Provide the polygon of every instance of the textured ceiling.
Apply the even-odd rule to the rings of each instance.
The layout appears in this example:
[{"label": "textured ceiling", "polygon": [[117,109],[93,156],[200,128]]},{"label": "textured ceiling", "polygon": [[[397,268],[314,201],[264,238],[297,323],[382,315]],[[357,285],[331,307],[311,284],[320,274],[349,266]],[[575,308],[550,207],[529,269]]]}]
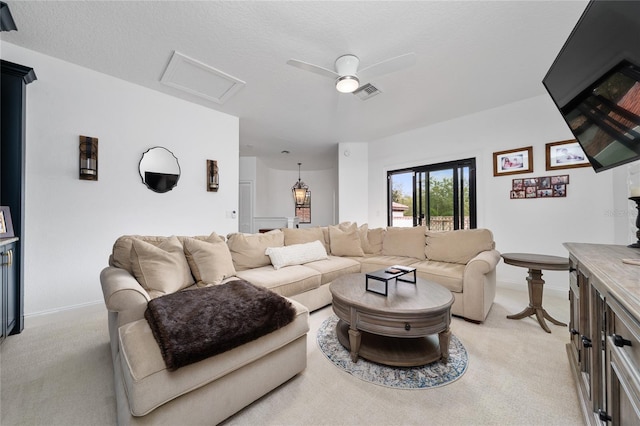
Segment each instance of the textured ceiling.
[{"label": "textured ceiling", "polygon": [[[306,169],[323,169],[334,165],[338,142],[364,142],[546,93],[541,81],[586,6],[588,1],[475,1],[311,2],[123,1],[39,2],[29,1],[7,1],[19,30],[0,35],[2,40],[240,117],[240,155],[256,155],[275,168],[296,169],[300,160]],[[409,52],[416,52],[418,62],[413,67],[371,80],[383,93],[366,101],[336,91],[332,80],[286,65],[287,60],[293,58],[332,69],[336,57],[350,52],[360,58],[361,68]],[[174,50],[246,82],[246,86],[222,105],[162,84],[160,80]]]}]

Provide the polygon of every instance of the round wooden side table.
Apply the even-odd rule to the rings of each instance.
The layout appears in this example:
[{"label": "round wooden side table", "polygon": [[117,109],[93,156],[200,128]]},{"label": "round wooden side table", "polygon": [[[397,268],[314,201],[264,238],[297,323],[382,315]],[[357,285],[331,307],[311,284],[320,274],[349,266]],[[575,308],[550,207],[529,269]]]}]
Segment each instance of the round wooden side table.
[{"label": "round wooden side table", "polygon": [[524,253],[505,253],[501,255],[505,263],[510,265],[528,268],[529,274],[527,278],[530,304],[523,311],[517,314],[506,316],[510,319],[521,319],[533,315],[535,315],[540,325],[547,333],[552,333],[544,320],[546,319],[556,325],[563,326],[568,325],[551,317],[542,306],[543,292],[543,286],[545,282],[542,278],[542,270],[569,270],[569,260],[566,258],[555,256]]}]

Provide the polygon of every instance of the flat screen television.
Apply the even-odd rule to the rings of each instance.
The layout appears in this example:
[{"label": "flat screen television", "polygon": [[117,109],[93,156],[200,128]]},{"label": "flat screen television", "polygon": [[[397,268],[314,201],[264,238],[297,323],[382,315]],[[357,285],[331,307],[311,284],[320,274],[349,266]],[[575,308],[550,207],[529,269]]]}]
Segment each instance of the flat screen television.
[{"label": "flat screen television", "polygon": [[640,159],[640,1],[591,1],[587,7],[543,80],[544,85],[596,172],[605,170]]}]

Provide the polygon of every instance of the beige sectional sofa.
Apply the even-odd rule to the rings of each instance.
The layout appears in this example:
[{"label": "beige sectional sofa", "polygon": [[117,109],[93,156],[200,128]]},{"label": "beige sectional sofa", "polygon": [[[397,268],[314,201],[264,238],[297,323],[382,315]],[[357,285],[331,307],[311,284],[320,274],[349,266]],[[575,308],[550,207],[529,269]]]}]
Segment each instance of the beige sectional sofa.
[{"label": "beige sectional sofa", "polygon": [[[101,283],[108,312],[119,424],[207,424],[218,423],[304,370],[306,366],[306,339],[309,312],[331,303],[329,284],[338,277],[347,274],[372,271],[396,264],[416,266],[418,276],[437,282],[451,290],[456,298],[451,313],[479,323],[486,318],[495,296],[495,268],[500,258],[490,231],[485,229],[442,232],[427,231],[424,227],[373,229],[350,222],[334,226],[277,230],[262,234],[229,234],[226,239],[214,234],[208,236],[180,237],[122,236],[115,242],[108,266],[101,272]],[[222,284],[239,278],[269,289],[291,301],[297,312],[294,321],[276,331],[231,350],[173,371],[168,370],[144,314],[149,300],[163,295]]]}]

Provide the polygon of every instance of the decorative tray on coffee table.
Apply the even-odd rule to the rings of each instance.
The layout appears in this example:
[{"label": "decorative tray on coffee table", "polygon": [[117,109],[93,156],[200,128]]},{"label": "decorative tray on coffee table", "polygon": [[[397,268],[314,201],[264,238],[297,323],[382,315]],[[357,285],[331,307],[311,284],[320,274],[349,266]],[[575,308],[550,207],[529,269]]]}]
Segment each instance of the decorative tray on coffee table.
[{"label": "decorative tray on coffee table", "polygon": [[[390,280],[394,279],[397,281],[401,281],[416,284],[416,268],[400,265],[393,265],[393,266],[366,274],[366,291],[368,291],[386,296],[388,295],[388,284]],[[384,291],[379,291],[370,285],[370,280],[384,282]],[[412,273],[412,279],[411,276],[405,278],[399,278]]]}]

